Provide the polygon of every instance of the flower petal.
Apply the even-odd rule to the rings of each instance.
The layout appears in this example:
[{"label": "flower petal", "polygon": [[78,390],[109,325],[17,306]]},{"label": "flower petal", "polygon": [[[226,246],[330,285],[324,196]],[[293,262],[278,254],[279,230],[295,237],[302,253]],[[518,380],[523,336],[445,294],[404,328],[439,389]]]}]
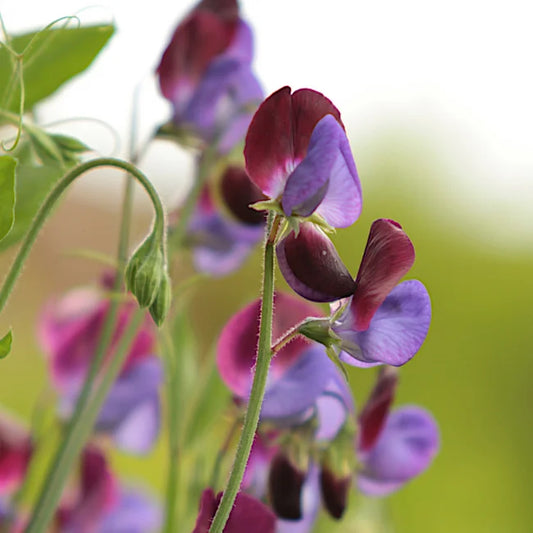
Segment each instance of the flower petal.
[{"label": "flower petal", "polygon": [[144,533],[157,530],[161,527],[162,519],[162,513],[160,508],[156,503],[140,492],[132,490],[121,490],[117,504],[105,516],[98,529],[99,533]]},{"label": "flower petal", "polygon": [[391,405],[394,399],[398,378],[397,371],[391,367],[385,367],[378,373],[378,378],[362,411],[359,416],[358,449],[362,452],[367,451],[373,447],[380,434],[388,416]]},{"label": "flower petal", "polygon": [[416,406],[406,406],[395,411],[390,415],[382,432],[375,446],[366,454],[360,454],[360,459],[364,465],[363,471],[359,474],[357,483],[361,491],[371,496],[383,496],[397,489],[402,485],[425,470],[429,466],[438,450],[439,446],[439,432],[437,424],[433,417],[428,411]]},{"label": "flower petal", "polygon": [[362,193],[359,179],[348,140],[344,131],[337,125],[338,146],[335,161],[330,173],[328,190],[322,202],[318,207],[316,212],[324,217],[327,223],[336,228],[343,228],[352,225],[359,217],[362,207]]},{"label": "flower petal", "polygon": [[[408,280],[396,286],[376,312],[369,327],[366,331],[356,331],[350,328],[351,320],[347,320],[344,324],[337,324],[332,328],[341,337],[343,350],[364,363],[382,363],[394,366],[401,366],[410,360],[420,348],[426,338],[431,318],[431,305],[428,293],[423,284],[416,280]],[[343,357],[344,361],[352,364],[348,357]],[[355,361],[354,366],[362,366]]]},{"label": "flower petal", "polygon": [[356,280],[356,287],[351,306],[354,318],[354,326],[356,330],[363,331],[368,328],[374,314],[391,290],[409,270],[414,262],[415,254],[413,245],[399,224],[391,220],[385,219],[378,219],[372,224],[364,253]]},{"label": "flower petal", "polygon": [[[276,518],[274,514],[266,505],[245,493],[239,492],[224,529],[224,533],[248,533],[251,531],[258,533],[275,533],[275,528]],[[215,497],[213,490],[209,488],[204,490],[201,497],[199,513],[197,519],[195,527],[192,533],[208,533],[212,521],[222,497],[222,492]]]},{"label": "flower petal", "polygon": [[292,94],[290,87],[283,87],[267,98],[260,106],[253,118],[247,133],[244,152],[247,170],[253,182],[267,195],[272,198],[277,198],[283,191],[286,179],[292,171],[306,156],[312,133],[320,119],[331,113],[340,124],[340,114],[333,104],[322,94],[309,89],[301,89]]},{"label": "flower petal", "polygon": [[171,100],[178,111],[182,109],[191,94],[192,88],[199,80],[212,60],[228,47],[234,36],[236,27],[234,22],[224,21],[212,11],[204,10],[195,10],[177,27],[163,55],[157,70],[161,91],[165,98]]},{"label": "flower petal", "polygon": [[[233,393],[242,398],[247,398],[251,385],[253,375],[252,371],[256,359],[258,334],[259,330],[260,300],[256,300],[237,313],[230,319],[222,331],[217,346],[217,366],[223,380]],[[307,317],[320,315],[319,311],[309,304],[286,294],[277,292],[274,297],[273,339],[277,339],[287,331]],[[273,359],[270,370],[271,380],[277,379],[291,366],[297,361],[304,349],[309,346],[307,342],[300,338],[296,338],[280,350]]]},{"label": "flower petal", "polygon": [[333,244],[328,237],[311,223],[305,223],[300,226],[298,237],[292,232],[278,244],[276,249],[279,267],[286,281],[295,292],[308,300],[320,302],[328,302],[352,295],[355,288],[354,281],[338,254]]},{"label": "flower petal", "polygon": [[288,177],[282,196],[282,206],[286,216],[296,215],[304,217],[310,216],[322,201],[328,189],[331,170],[335,162],[338,147],[337,136],[339,125],[332,115],[328,115],[318,122],[311,136],[307,153],[305,157]]},{"label": "flower petal", "polygon": [[277,380],[271,380],[267,387],[261,411],[261,419],[290,419],[304,412],[313,405],[324,390],[332,373],[336,370],[334,365],[327,356],[323,346],[316,344],[312,344],[305,349],[295,363]]}]

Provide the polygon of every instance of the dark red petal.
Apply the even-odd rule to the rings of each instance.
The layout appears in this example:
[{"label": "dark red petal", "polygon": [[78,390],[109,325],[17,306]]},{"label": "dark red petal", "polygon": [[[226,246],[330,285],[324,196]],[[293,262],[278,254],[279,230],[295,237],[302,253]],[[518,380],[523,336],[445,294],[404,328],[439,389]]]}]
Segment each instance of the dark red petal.
[{"label": "dark red petal", "polygon": [[270,502],[277,516],[284,519],[293,520],[298,520],[302,518],[301,499],[301,494],[306,475],[297,468],[291,462],[281,451],[272,461],[270,470],[268,483]]},{"label": "dark red petal", "polygon": [[292,96],[292,117],[293,123],[294,155],[295,159],[299,161],[305,157],[311,135],[317,123],[325,116],[329,114],[333,115],[340,125],[345,129],[340,117],[340,113],[330,100],[321,93],[310,89],[301,89],[294,92]]},{"label": "dark red petal", "polygon": [[233,215],[240,221],[246,224],[258,225],[263,223],[265,219],[264,212],[257,211],[249,207],[250,204],[266,199],[265,197],[257,187],[250,179],[243,167],[229,166],[224,173],[221,180],[221,192],[223,200]]},{"label": "dark red petal", "polygon": [[168,99],[174,99],[176,87],[184,78],[191,81],[197,81],[205,71],[214,57],[222,53],[229,45],[235,33],[235,23],[224,21],[212,11],[204,10],[195,10],[177,27],[163,55],[157,70],[162,94]]},{"label": "dark red petal", "polygon": [[306,223],[301,225],[298,237],[292,232],[277,245],[277,256],[280,269],[287,282],[292,289],[306,299],[319,302],[331,302],[352,295],[355,288],[355,283],[349,272],[340,258],[333,244],[328,237],[310,223]]},{"label": "dark red petal", "polygon": [[348,476],[340,478],[327,469],[323,468],[320,473],[320,480],[321,492],[324,506],[330,515],[334,518],[338,520],[343,516],[347,502],[347,498],[352,482],[352,476]]},{"label": "dark red petal", "polygon": [[280,194],[294,158],[293,143],[291,91],[290,87],[283,87],[271,95],[260,105],[251,122],[246,137],[244,152],[246,168],[251,180],[268,196],[274,198]]},{"label": "dark red petal", "polygon": [[211,11],[216,14],[221,18],[228,20],[235,21],[239,18],[239,8],[237,0],[202,0],[197,6],[196,10],[205,9]]},{"label": "dark red petal", "polygon": [[359,416],[358,451],[365,452],[369,450],[373,447],[380,435],[389,413],[395,394],[398,378],[397,371],[391,367],[385,367],[380,372],[377,380],[364,408]]},{"label": "dark red petal", "polygon": [[397,222],[386,219],[378,219],[372,224],[364,253],[356,280],[356,287],[351,308],[354,315],[354,326],[357,331],[363,331],[368,329],[370,322],[376,311],[390,292],[413,265],[415,257],[414,247],[409,238]]}]

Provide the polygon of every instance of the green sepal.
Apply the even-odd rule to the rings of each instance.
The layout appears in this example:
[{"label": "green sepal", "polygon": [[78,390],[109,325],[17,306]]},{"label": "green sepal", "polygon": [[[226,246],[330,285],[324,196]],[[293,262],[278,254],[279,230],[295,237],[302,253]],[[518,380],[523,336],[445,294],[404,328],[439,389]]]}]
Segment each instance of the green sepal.
[{"label": "green sepal", "polygon": [[6,358],[9,353],[10,353],[12,345],[12,338],[13,340],[12,330],[10,329],[7,334],[3,336],[0,340],[0,359],[2,359]]},{"label": "green sepal", "polygon": [[327,347],[339,345],[340,339],[330,328],[330,318],[306,318],[298,327],[298,332],[304,336],[321,344]]}]

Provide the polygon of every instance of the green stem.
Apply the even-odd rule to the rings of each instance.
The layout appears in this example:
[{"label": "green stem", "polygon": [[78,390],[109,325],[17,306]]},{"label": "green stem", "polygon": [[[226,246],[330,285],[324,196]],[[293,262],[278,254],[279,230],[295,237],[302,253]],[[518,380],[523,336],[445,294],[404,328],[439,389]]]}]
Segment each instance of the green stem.
[{"label": "green stem", "polygon": [[36,216],[33,223],[24,240],[0,291],[0,312],[4,307],[20,273],[23,265],[40,230],[55,203],[72,182],[87,171],[97,167],[109,166],[119,168],[128,172],[142,184],[148,194],[154,206],[155,212],[154,232],[159,232],[162,240],[164,235],[165,220],[163,207],[155,189],[145,175],[133,165],[124,161],[112,158],[101,158],[83,163],[73,169],[62,178],[57,184],[43,203]]},{"label": "green stem", "polygon": [[144,311],[137,309],[119,342],[116,352],[107,367],[101,382],[80,417],[73,419],[73,429],[66,438],[62,447],[63,452],[58,462],[53,465],[49,472],[45,483],[25,533],[42,533],[47,530],[61,496],[63,487],[76,459],[88,438],[109,391],[120,371],[126,358],[138,329],[145,315]]},{"label": "green stem", "polygon": [[272,356],[271,352],[274,281],[274,243],[279,219],[270,212],[266,231],[268,236],[265,243],[260,328],[256,364],[253,382],[243,427],[232,469],[226,488],[210,529],[209,533],[222,533],[234,503],[241,484],[258,423],[265,390],[270,363]]},{"label": "green stem", "polygon": [[177,355],[167,329],[161,331],[163,339],[163,344],[166,354],[165,358],[167,365],[167,402],[168,428],[168,469],[166,490],[165,513],[165,523],[162,531],[166,533],[173,533],[176,531],[177,515],[177,499],[179,480],[179,435],[178,418],[180,415],[180,401],[181,385],[180,381],[181,375],[178,368]]}]

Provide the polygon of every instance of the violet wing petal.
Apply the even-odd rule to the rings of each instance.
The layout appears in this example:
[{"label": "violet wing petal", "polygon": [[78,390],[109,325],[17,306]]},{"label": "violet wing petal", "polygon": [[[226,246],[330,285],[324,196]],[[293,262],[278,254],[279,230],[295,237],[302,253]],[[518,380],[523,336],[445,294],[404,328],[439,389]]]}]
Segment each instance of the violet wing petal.
[{"label": "violet wing petal", "polygon": [[390,415],[380,436],[374,447],[368,452],[360,455],[360,459],[364,466],[358,477],[358,485],[360,490],[371,496],[383,496],[395,490],[409,480],[423,472],[431,463],[438,450],[440,441],[438,426],[432,415],[426,410],[416,406],[405,406],[396,410]]},{"label": "violet wing petal", "polygon": [[98,531],[101,533],[148,533],[158,531],[162,523],[162,512],[159,506],[153,501],[140,492],[129,489],[121,491],[117,505],[110,510],[104,517]]},{"label": "violet wing petal", "polygon": [[329,114],[324,120],[329,117],[334,122],[337,129],[337,145],[336,157],[329,176],[329,184],[326,195],[317,209],[317,213],[323,216],[327,223],[334,227],[343,228],[350,226],[358,219],[362,209],[362,195],[361,186],[347,136],[338,122]]},{"label": "violet wing petal", "polygon": [[310,216],[322,201],[328,189],[330,175],[337,156],[338,146],[338,130],[343,130],[333,116],[327,115],[318,122],[311,136],[307,153],[305,157],[288,177],[282,196],[282,206],[286,216],[295,215],[305,217]]},{"label": "violet wing petal", "polygon": [[194,263],[197,270],[215,277],[227,275],[239,268],[263,236],[263,227],[240,224],[226,219],[218,213],[203,214],[198,212],[194,216],[188,231],[188,238],[193,250]]},{"label": "violet wing petal", "polygon": [[244,20],[240,19],[231,43],[222,55],[225,57],[230,57],[238,60],[249,65],[252,61],[253,57],[253,32],[249,25]]},{"label": "violet wing petal", "polygon": [[335,370],[334,364],[330,361],[321,345],[313,344],[304,351],[294,365],[289,368],[284,374],[277,379],[271,379],[267,386],[260,416],[264,419],[289,419],[300,414],[313,405],[328,383],[330,374]]},{"label": "violet wing petal", "polygon": [[351,413],[355,411],[354,401],[350,389],[343,376],[337,370],[329,379],[325,389],[317,400],[316,404],[318,423],[318,427],[315,434],[316,441],[332,441],[345,422],[347,417]]},{"label": "violet wing petal", "polygon": [[[342,349],[361,362],[374,364],[381,363],[397,366],[403,365],[413,357],[422,345],[427,335],[431,318],[431,305],[429,296],[423,284],[416,280],[407,280],[393,289],[375,313],[367,330],[363,331],[355,331],[349,315],[333,326],[334,331],[341,337]],[[356,361],[354,362],[343,356],[344,361],[355,366],[362,366]]]},{"label": "violet wing petal", "polygon": [[134,453],[146,453],[151,449],[158,435],[160,426],[160,405],[158,393],[158,388],[163,379],[163,372],[160,360],[156,356],[151,356],[132,367],[119,378],[111,390],[106,401],[103,406],[96,424],[96,430],[99,431],[112,433],[116,442],[122,449]]}]

